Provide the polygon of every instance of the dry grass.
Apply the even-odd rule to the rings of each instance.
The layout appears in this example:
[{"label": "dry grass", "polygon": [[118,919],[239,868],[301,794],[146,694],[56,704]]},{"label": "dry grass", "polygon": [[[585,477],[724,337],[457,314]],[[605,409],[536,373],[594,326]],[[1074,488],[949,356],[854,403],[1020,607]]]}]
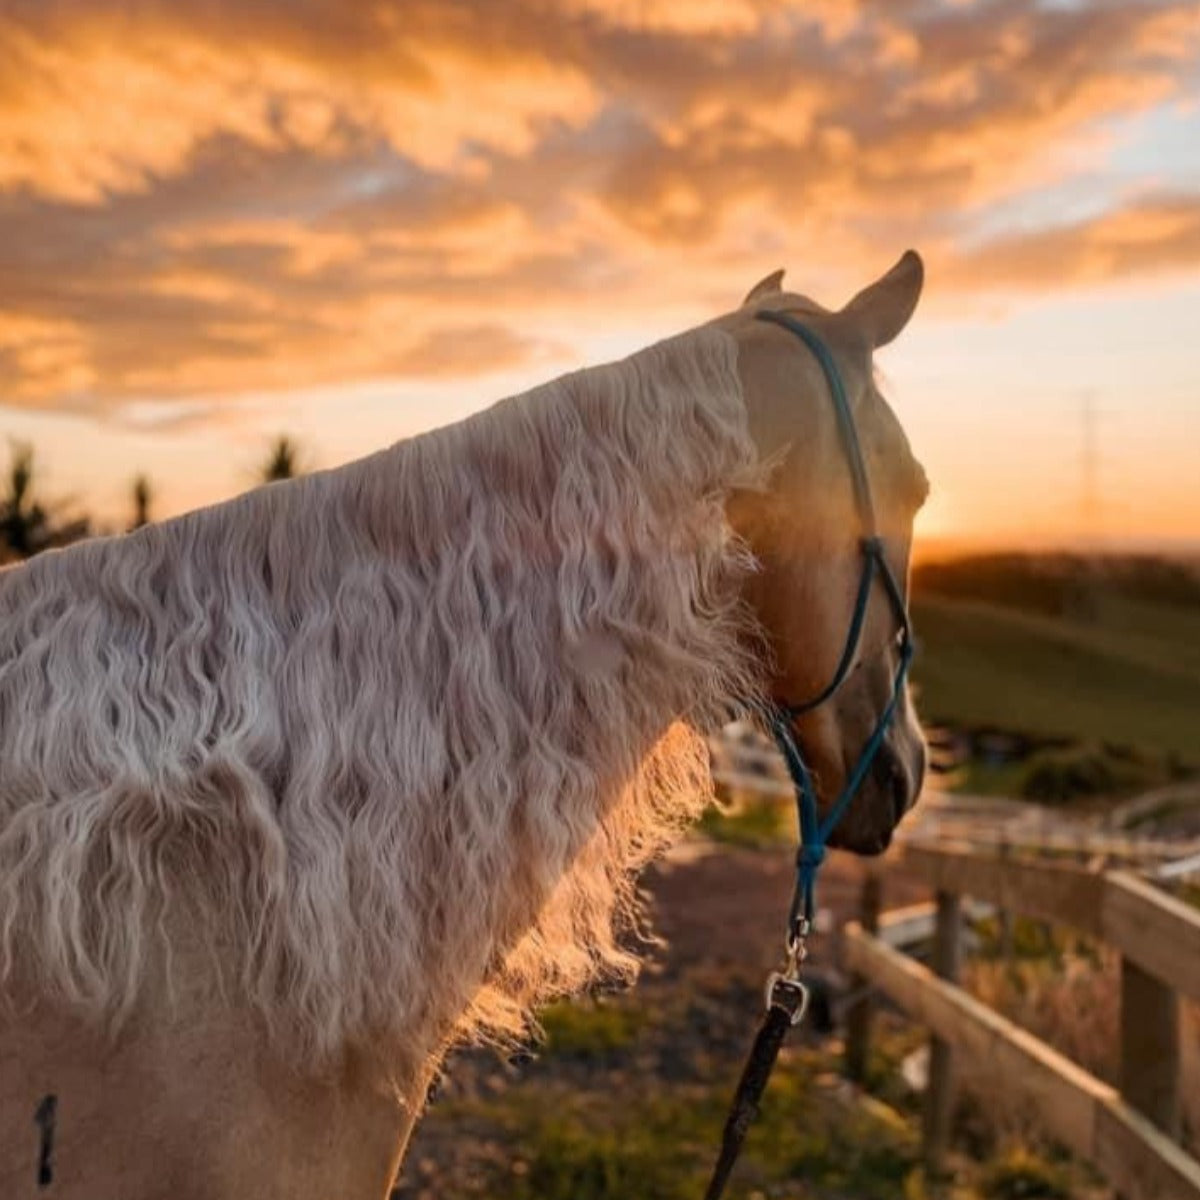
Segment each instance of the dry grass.
[{"label": "dry grass", "polygon": [[990,958],[971,961],[964,971],[964,987],[986,1004],[1026,1028],[1101,1079],[1115,1083],[1118,1067],[1119,1023],[1119,957],[1111,948],[1081,945],[1057,950],[1043,958]]},{"label": "dry grass", "polygon": [[[970,960],[963,969],[963,986],[982,1002],[1022,1026],[1102,1080],[1119,1085],[1120,1003],[1120,958],[1115,950],[1086,939],[1051,931],[1036,922],[1017,921],[1012,955],[1000,955],[991,943],[991,929],[983,928],[985,954]],[[1181,1007],[1181,1094],[1186,1142],[1192,1153],[1200,1153],[1200,1005],[1184,1002]],[[1013,1102],[1006,1107],[1003,1097],[997,1095],[982,1072],[971,1073],[970,1063],[962,1063],[963,1085],[977,1094],[995,1116],[999,1131],[1033,1134],[1023,1105]]]}]

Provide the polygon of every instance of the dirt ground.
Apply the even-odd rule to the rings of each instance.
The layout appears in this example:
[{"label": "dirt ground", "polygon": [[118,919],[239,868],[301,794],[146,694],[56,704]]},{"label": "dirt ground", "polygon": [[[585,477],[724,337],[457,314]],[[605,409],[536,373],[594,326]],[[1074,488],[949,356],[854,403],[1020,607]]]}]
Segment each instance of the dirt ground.
[{"label": "dirt ground", "polygon": [[[778,965],[794,873],[789,848],[750,849],[697,841],[687,843],[643,878],[653,927],[664,943],[652,951],[635,993],[622,1002],[622,1008],[647,1015],[647,1031],[610,1061],[588,1055],[548,1054],[510,1062],[487,1050],[453,1055],[430,1109],[414,1137],[392,1200],[451,1200],[466,1197],[527,1194],[496,1189],[510,1159],[519,1156],[523,1131],[498,1128],[495,1111],[522,1112],[549,1096],[610,1095],[615,1087],[678,1096],[705,1089],[723,1098],[731,1090],[761,1014],[761,986],[767,972]],[[819,926],[835,929],[856,914],[866,862],[833,852],[822,870],[818,900],[823,914]],[[869,864],[882,875],[886,908],[925,899],[922,889],[899,874],[896,855]],[[836,967],[837,933],[819,933],[813,940],[811,966],[819,974]],[[821,1036],[811,1028],[792,1040],[810,1043]],[[703,1159],[715,1151],[715,1143],[696,1149]],[[670,1010],[672,1018],[659,1024],[657,1015]]]},{"label": "dirt ground", "polygon": [[[693,964],[774,969],[782,953],[785,922],[794,879],[792,851],[787,848],[749,849],[699,841],[687,843],[646,875],[645,884],[653,925],[666,944],[653,969],[669,979],[673,973]],[[881,877],[884,908],[898,907],[928,898],[925,890],[903,874],[898,852],[870,861],[833,851],[821,869],[817,895],[819,931],[832,930],[857,917],[863,882],[868,869]],[[837,943],[836,933],[820,932],[811,940],[813,966],[830,967]]]}]

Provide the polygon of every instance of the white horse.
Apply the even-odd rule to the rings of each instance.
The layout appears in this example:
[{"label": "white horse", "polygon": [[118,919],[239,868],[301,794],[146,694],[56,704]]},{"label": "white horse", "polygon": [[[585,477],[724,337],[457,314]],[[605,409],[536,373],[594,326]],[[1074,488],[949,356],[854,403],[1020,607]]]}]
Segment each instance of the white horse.
[{"label": "white horse", "polygon": [[[636,966],[619,939],[632,914],[631,875],[687,824],[711,794],[704,734],[749,698],[803,699],[821,687],[839,657],[859,575],[859,517],[826,381],[811,352],[785,329],[754,318],[763,307],[796,315],[831,347],[848,389],[894,577],[906,580],[912,520],[927,486],[896,419],[874,386],[870,353],[900,333],[919,299],[921,262],[912,252],[838,313],[780,289],[781,272],[758,284],[738,311],[616,364],[577,373],[341,469],[274,486],[124,537],[92,541],[0,574],[0,1197],[348,1200],[385,1195],[440,1057],[458,1039],[520,1037],[532,1005]],[[898,652],[889,605],[873,602],[850,677],[829,701],[794,724],[827,806],[891,696]],[[904,694],[881,750],[835,840],[856,852],[879,853],[918,792],[925,762],[919,727]]]}]

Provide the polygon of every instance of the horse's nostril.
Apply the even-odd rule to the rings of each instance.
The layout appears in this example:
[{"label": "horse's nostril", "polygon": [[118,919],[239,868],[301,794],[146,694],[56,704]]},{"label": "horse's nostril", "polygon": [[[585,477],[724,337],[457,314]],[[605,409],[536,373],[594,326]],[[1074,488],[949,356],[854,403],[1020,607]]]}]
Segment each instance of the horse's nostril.
[{"label": "horse's nostril", "polygon": [[923,739],[918,742],[917,753],[917,764],[915,773],[914,800],[918,797],[924,785],[928,763],[928,751]]},{"label": "horse's nostril", "polygon": [[881,792],[891,800],[893,825],[898,824],[908,809],[911,798],[911,790],[909,778],[898,756],[892,747],[885,742],[879,749],[872,767],[872,773]]}]

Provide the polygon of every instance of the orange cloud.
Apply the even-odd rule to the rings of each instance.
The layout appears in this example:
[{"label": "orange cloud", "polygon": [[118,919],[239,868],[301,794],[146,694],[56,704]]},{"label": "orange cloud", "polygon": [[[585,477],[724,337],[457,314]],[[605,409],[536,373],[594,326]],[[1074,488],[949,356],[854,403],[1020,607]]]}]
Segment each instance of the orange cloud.
[{"label": "orange cloud", "polygon": [[[348,27],[337,4],[313,5],[297,30],[290,5],[226,6],[224,14],[188,2],[140,5],[135,21],[118,4],[80,0],[41,12],[31,4],[22,15],[0,17],[1,66],[11,82],[0,102],[0,187],[19,188],[78,203],[102,203],[110,194],[151,188],[156,177],[185,171],[209,140],[230,137],[266,153],[296,146],[318,155],[337,155],[354,129],[381,135],[422,166],[452,169],[468,144],[520,154],[533,147],[539,122],[586,119],[596,107],[594,88],[574,64],[545,55],[484,54],[469,28],[445,20],[429,21],[416,4],[357,8],[359,23]],[[413,38],[424,23],[429,34]]]},{"label": "orange cloud", "polygon": [[0,16],[0,387],[12,404],[113,409],[135,399],[210,397],[393,375],[429,377],[570,358],[570,348],[522,333],[539,321],[660,320],[663,303],[734,303],[756,270],[803,260],[805,283],[837,294],[908,242],[932,248],[941,288],[1051,287],[1194,263],[1197,224],[1188,198],[1125,203],[1114,189],[1107,215],[1082,225],[1005,234],[1004,210],[1088,171],[1104,181],[1105,121],[1186,97],[1200,40],[1200,16],[1191,0],[1049,6],[1039,0],[944,4],[899,0],[705,0],[683,5],[662,0],[384,0],[376,4],[148,0],[132,9],[117,0],[20,1]]},{"label": "orange cloud", "polygon": [[1147,197],[1100,216],[1066,225],[991,239],[972,250],[948,257],[943,267],[950,285],[974,290],[1033,287],[1051,289],[1105,283],[1154,274],[1194,274],[1200,271],[1200,194],[1188,196]]}]

